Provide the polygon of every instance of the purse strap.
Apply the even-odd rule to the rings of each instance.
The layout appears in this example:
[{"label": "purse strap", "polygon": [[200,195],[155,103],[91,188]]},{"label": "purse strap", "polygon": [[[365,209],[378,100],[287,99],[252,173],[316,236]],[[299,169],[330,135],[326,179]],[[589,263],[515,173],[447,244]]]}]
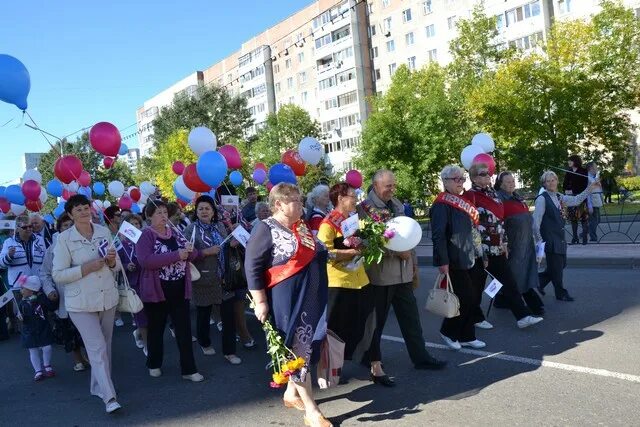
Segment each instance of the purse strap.
[{"label": "purse strap", "polygon": [[436,289],[440,288],[440,285],[444,277],[445,276],[446,276],[447,286],[447,291],[451,293],[455,293],[453,291],[453,287],[451,281],[450,276],[447,272],[447,274],[439,273],[439,274],[436,279],[433,290],[434,289]]}]

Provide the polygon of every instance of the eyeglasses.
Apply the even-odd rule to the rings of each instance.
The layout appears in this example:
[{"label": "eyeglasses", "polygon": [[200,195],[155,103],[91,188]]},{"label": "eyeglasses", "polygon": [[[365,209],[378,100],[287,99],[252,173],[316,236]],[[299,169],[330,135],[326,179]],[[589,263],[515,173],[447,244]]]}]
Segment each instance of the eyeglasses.
[{"label": "eyeglasses", "polygon": [[25,225],[23,226],[19,226],[19,228],[26,231],[28,230],[32,230],[33,228],[33,226],[29,225]]},{"label": "eyeglasses", "polygon": [[445,178],[445,180],[449,180],[453,181],[457,183],[464,183],[466,181],[466,177],[454,177],[452,178]]},{"label": "eyeglasses", "polygon": [[481,172],[477,174],[477,176],[484,177],[488,177],[491,175],[487,172]]}]

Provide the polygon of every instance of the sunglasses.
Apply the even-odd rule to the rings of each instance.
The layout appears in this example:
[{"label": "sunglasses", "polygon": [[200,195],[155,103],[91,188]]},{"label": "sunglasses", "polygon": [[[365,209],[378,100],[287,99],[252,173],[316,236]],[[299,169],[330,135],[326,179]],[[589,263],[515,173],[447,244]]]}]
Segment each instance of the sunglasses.
[{"label": "sunglasses", "polygon": [[19,226],[19,228],[26,231],[27,230],[32,230],[33,228],[33,226],[29,225],[25,225],[23,226]]},{"label": "sunglasses", "polygon": [[477,176],[484,177],[488,177],[491,175],[487,172],[481,172],[477,174]]},{"label": "sunglasses", "polygon": [[456,177],[452,178],[445,178],[446,180],[450,180],[455,182],[458,183],[463,183],[467,180],[466,179],[465,177]]}]

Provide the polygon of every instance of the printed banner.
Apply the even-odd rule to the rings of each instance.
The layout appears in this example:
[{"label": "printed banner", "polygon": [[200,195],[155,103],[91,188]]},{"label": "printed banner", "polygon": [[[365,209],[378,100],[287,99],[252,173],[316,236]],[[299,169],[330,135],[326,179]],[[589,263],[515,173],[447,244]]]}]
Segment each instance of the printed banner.
[{"label": "printed banner", "polygon": [[15,220],[0,220],[0,230],[15,230],[16,227]]},{"label": "printed banner", "polygon": [[341,223],[341,231],[344,237],[347,238],[353,235],[359,228],[359,218],[357,213],[352,215]]},{"label": "printed banner", "polygon": [[137,242],[142,234],[142,231],[138,229],[130,223],[126,221],[123,221],[118,232],[134,243],[138,243]]},{"label": "printed banner", "polygon": [[250,234],[245,228],[240,225],[239,225],[233,230],[232,235],[242,246],[246,248],[249,239],[251,235]]},{"label": "printed banner", "polygon": [[494,278],[489,284],[484,291],[492,300],[503,286],[498,280]]}]

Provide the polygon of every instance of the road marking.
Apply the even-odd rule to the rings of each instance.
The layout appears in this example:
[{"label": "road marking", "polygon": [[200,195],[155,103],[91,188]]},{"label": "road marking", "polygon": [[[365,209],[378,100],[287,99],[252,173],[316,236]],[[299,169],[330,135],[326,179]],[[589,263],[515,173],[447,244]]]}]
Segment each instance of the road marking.
[{"label": "road marking", "polygon": [[[605,377],[613,378],[636,383],[640,383],[640,376],[616,372],[603,369],[590,368],[586,367],[561,363],[542,360],[510,355],[499,352],[495,353],[471,349],[463,348],[457,352],[487,358],[497,359],[507,361],[535,366],[540,367],[544,367]],[[425,342],[425,347],[444,350],[450,350],[448,346],[441,344]],[[392,336],[382,335],[382,339],[389,341],[400,343],[404,343],[404,339]]]}]

